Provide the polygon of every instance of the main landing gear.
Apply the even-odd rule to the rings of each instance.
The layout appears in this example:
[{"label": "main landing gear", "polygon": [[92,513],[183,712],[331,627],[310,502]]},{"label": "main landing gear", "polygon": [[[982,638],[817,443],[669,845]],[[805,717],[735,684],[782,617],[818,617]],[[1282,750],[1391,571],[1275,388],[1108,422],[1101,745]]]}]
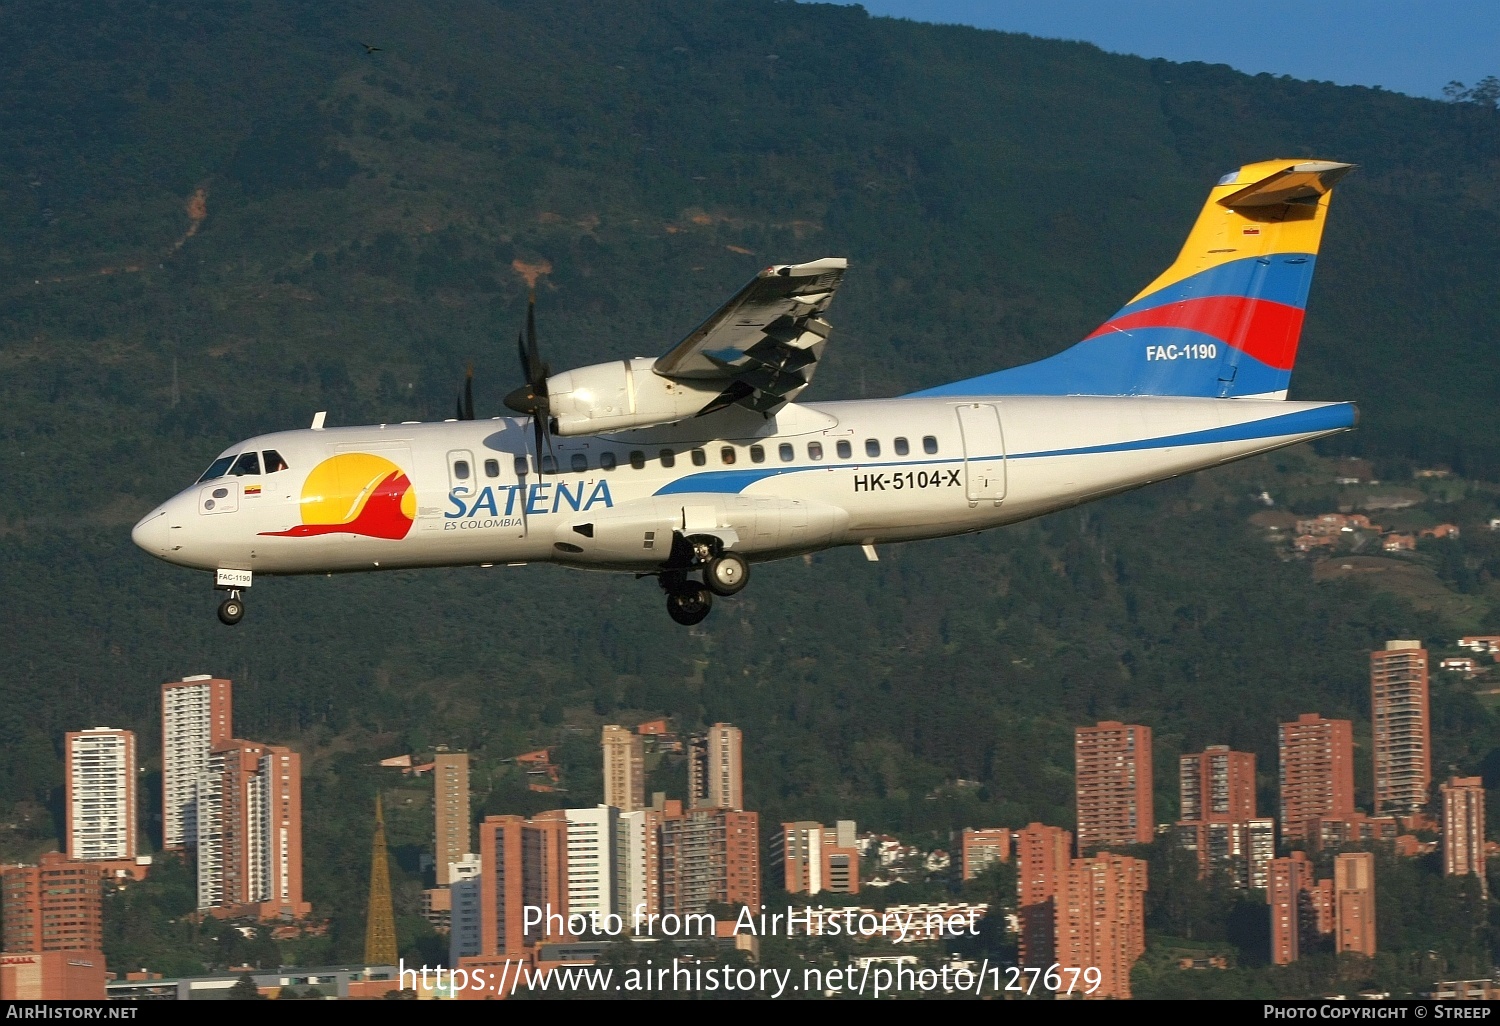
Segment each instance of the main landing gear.
[{"label": "main landing gear", "polygon": [[[748,582],[749,564],[739,553],[723,550],[717,539],[694,537],[673,554],[684,558],[680,561],[688,563],[688,568],[663,571],[658,578],[665,593],[668,613],[677,624],[692,626],[702,622],[711,610],[714,596],[728,597],[741,592]],[[688,572],[701,567],[703,582],[688,579]]]},{"label": "main landing gear", "polygon": [[231,589],[227,597],[220,603],[217,612],[218,618],[224,625],[231,626],[239,623],[245,614],[245,605],[238,589]]}]

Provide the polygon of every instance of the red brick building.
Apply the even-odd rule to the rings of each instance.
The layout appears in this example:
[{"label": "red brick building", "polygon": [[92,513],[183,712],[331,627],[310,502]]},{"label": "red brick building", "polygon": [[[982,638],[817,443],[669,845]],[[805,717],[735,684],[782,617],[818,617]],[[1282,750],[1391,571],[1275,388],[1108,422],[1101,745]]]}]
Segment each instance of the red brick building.
[{"label": "red brick building", "polygon": [[1130,969],[1145,951],[1144,898],[1147,888],[1147,863],[1140,859],[1101,852],[1094,857],[1071,860],[1065,878],[1065,886],[1056,899],[1056,961],[1065,967],[1097,967],[1102,975],[1100,985],[1088,998],[1130,999]]},{"label": "red brick building", "polygon": [[1057,895],[1065,886],[1072,855],[1073,834],[1062,828],[1033,823],[1016,833],[1017,888],[1017,912],[1020,924],[1019,955],[1021,965],[1046,965],[1054,961]]},{"label": "red brick building", "polygon": [[1384,650],[1371,653],[1371,691],[1372,705],[1375,815],[1410,815],[1428,805],[1431,780],[1431,751],[1428,664],[1427,653],[1419,641],[1387,641]]},{"label": "red brick building", "polygon": [[961,867],[963,880],[972,880],[993,864],[1010,861],[1012,834],[1011,830],[1003,828],[964,828],[961,837]]},{"label": "red brick building", "polygon": [[1315,713],[1304,713],[1295,722],[1279,724],[1279,747],[1282,839],[1286,842],[1306,839],[1309,821],[1316,819],[1351,819],[1355,813],[1354,800],[1352,726],[1348,720],[1327,720]]},{"label": "red brick building", "polygon": [[1080,727],[1075,730],[1075,753],[1078,849],[1080,854],[1103,846],[1115,847],[1151,843],[1154,828],[1151,731],[1149,727],[1104,720],[1093,727]]}]

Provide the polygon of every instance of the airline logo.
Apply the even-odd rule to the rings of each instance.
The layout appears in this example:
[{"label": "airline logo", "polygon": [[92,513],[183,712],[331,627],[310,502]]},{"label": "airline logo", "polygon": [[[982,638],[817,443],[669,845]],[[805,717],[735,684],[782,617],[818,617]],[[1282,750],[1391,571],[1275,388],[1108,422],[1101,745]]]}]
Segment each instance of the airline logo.
[{"label": "airline logo", "polygon": [[284,531],[261,533],[270,536],[305,537],[340,533],[391,540],[402,540],[411,529],[416,513],[416,493],[406,473],[394,463],[382,457],[365,453],[343,453],[323,461],[310,472],[302,488],[300,507],[302,524]]}]

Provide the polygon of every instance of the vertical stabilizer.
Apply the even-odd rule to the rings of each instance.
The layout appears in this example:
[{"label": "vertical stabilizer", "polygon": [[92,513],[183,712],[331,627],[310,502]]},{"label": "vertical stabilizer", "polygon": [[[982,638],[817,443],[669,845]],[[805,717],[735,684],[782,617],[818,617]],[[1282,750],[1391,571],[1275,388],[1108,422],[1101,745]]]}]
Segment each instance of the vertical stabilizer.
[{"label": "vertical stabilizer", "polygon": [[1247,165],[1221,178],[1209,196],[1178,257],[1168,269],[1081,343],[1049,359],[928,390],[918,395],[1164,395],[1233,398],[1285,398],[1298,347],[1306,304],[1332,190],[1353,165],[1326,161],[1275,160]]}]

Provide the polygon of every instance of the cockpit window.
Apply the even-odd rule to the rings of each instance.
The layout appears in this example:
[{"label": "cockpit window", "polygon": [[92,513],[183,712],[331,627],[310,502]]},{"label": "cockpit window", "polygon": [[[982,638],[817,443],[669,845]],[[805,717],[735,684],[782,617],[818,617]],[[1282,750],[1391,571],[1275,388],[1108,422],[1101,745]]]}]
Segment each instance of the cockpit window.
[{"label": "cockpit window", "polygon": [[214,461],[198,480],[198,484],[204,482],[222,477],[228,470],[234,459],[234,456],[224,456]]},{"label": "cockpit window", "polygon": [[272,474],[289,469],[288,465],[281,455],[276,450],[268,450],[263,453],[264,469],[265,474]]},{"label": "cockpit window", "polygon": [[231,476],[237,476],[260,475],[260,463],[259,454],[254,451],[248,451],[239,456],[229,472]]}]

